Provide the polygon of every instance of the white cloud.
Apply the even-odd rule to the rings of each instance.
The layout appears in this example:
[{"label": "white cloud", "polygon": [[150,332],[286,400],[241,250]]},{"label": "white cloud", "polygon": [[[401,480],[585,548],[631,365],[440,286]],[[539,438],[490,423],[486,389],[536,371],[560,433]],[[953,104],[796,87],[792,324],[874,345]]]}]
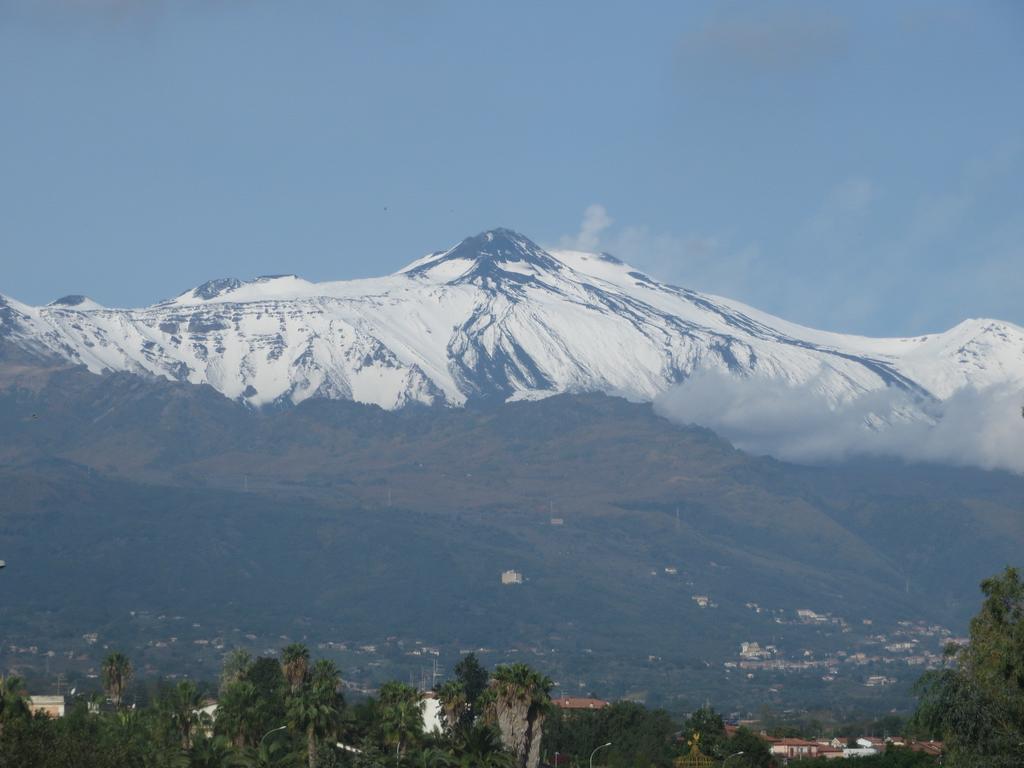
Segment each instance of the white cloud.
[{"label": "white cloud", "polygon": [[613,222],[606,209],[603,205],[595,203],[588,206],[584,212],[579,231],[575,236],[563,237],[560,243],[562,248],[593,252],[600,250],[601,238],[603,233],[610,227]]},{"label": "white cloud", "polygon": [[817,463],[841,460],[856,456],[890,456],[912,461],[931,461],[1024,473],[1024,421],[1021,417],[1020,393],[1016,388],[963,389],[945,402],[930,405],[933,422],[898,417],[917,408],[906,393],[893,389],[875,391],[833,408],[815,390],[814,381],[802,386],[790,386],[779,381],[759,378],[738,379],[722,372],[699,372],[655,401],[656,412],[678,423],[693,423],[708,427],[746,451],[791,461]]},{"label": "white cloud", "polygon": [[760,283],[759,271],[763,266],[759,247],[752,243],[738,248],[723,238],[702,233],[692,233],[684,236],[656,231],[644,226],[611,227],[614,221],[602,204],[592,204],[585,210],[578,233],[560,238],[559,247],[594,252],[607,252],[649,273],[658,280],[683,284],[687,287],[742,299],[749,296]]}]

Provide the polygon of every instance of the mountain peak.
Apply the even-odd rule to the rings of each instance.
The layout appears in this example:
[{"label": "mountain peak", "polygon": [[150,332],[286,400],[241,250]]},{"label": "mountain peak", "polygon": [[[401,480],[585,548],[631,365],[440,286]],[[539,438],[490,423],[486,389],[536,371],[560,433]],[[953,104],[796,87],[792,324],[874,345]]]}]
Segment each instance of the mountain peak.
[{"label": "mountain peak", "polygon": [[222,294],[238,288],[243,284],[242,281],[236,278],[221,278],[205,282],[191,291],[191,297],[198,299],[210,300]]},{"label": "mountain peak", "polygon": [[518,283],[529,282],[540,272],[559,272],[563,265],[550,254],[524,235],[507,228],[495,228],[464,239],[449,250],[434,254],[406,269],[405,273],[411,275],[439,275],[451,282],[470,282],[488,278],[499,281],[508,280]]},{"label": "mountain peak", "polygon": [[102,305],[99,304],[85,295],[77,294],[70,294],[57,299],[50,303],[49,306],[65,309],[73,309],[81,311],[86,311],[94,309],[103,309]]},{"label": "mountain peak", "polygon": [[812,388],[833,406],[894,387],[910,398],[893,417],[931,421],[934,399],[946,399],[963,387],[1024,386],[1024,328],[991,320],[970,320],[948,332],[919,339],[872,339],[810,330],[728,300],[662,284],[607,255],[568,249],[549,252],[513,229],[489,229],[412,263],[393,276],[363,280],[314,283],[292,276],[213,280],[149,308],[83,311],[92,304],[75,297],[38,309],[0,297],[0,358],[16,349],[85,365],[94,372],[113,370],[144,372],[213,386],[229,397],[257,406],[323,397],[373,403],[389,409],[412,403],[459,405],[472,401],[535,399],[562,392],[602,391],[648,401],[703,370]]}]

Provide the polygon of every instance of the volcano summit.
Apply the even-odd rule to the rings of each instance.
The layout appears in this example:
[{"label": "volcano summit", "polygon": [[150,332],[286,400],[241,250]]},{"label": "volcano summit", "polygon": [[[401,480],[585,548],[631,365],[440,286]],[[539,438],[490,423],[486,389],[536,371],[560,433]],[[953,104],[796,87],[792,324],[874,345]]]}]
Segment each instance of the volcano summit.
[{"label": "volcano summit", "polygon": [[516,232],[496,228],[424,257],[386,277],[314,284],[293,275],[216,279],[153,306],[136,309],[108,309],[83,296],[66,297],[44,307],[31,307],[0,295],[0,358],[39,358],[81,364],[93,372],[122,371],[210,385],[226,396],[254,406],[297,403],[312,397],[353,400],[395,410],[411,403],[457,406],[476,400],[503,401],[540,398],[558,393],[602,392],[648,401],[701,369],[812,387],[831,403],[843,403],[867,392],[893,387],[908,394],[923,410],[964,388],[1024,382],[1024,328],[994,320],[967,320],[947,332],[912,338],[877,339],[818,331],[790,323],[734,301],[663,283],[606,254],[544,249]]}]

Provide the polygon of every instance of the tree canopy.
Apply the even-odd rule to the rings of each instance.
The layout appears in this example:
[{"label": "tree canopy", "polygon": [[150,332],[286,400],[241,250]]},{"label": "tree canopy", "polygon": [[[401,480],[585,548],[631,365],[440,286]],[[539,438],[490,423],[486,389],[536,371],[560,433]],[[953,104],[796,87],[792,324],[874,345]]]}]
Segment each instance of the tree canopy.
[{"label": "tree canopy", "polygon": [[986,766],[994,768],[1024,765],[1024,585],[1016,568],[1008,567],[1003,573],[982,582],[981,588],[985,598],[979,613],[971,620],[969,645],[946,649],[953,666],[925,674],[918,683],[920,702],[913,724],[920,730],[945,741],[949,750],[949,766]]}]

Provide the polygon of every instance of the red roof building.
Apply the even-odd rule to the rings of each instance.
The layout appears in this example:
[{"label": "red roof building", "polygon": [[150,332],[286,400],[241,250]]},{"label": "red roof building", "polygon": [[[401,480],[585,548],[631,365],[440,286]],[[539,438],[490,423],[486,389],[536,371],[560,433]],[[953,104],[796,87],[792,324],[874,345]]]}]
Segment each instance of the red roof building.
[{"label": "red roof building", "polygon": [[584,697],[570,697],[566,696],[552,700],[555,705],[564,710],[571,710],[575,711],[582,710],[599,710],[609,706],[609,702],[604,700]]}]

